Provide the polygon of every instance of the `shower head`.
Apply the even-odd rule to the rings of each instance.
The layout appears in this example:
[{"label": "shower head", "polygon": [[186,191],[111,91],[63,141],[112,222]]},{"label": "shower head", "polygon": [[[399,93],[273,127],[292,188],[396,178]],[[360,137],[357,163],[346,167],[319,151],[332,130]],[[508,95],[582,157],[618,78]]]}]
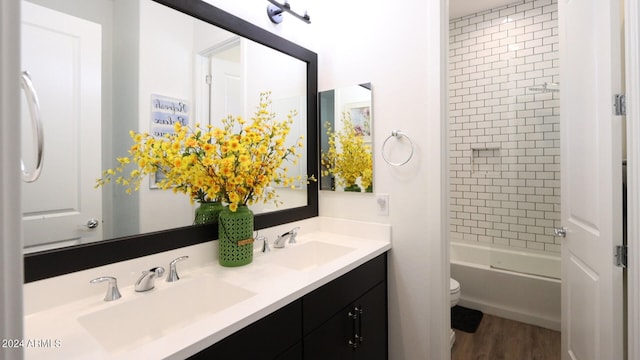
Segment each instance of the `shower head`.
[{"label": "shower head", "polygon": [[534,92],[559,92],[559,84],[557,83],[551,83],[545,82],[542,86],[534,87],[529,87],[528,90]]}]

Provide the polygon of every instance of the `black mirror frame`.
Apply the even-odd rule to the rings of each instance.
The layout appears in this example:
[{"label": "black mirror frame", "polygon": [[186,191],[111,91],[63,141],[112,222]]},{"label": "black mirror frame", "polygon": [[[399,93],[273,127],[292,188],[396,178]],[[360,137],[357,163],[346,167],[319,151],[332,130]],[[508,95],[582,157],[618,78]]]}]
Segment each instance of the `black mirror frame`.
[{"label": "black mirror frame", "polygon": [[[24,282],[27,283],[127,260],[214,240],[218,238],[217,224],[190,226],[92,243],[28,254],[24,255]],[[283,38],[202,1],[188,0],[152,0],[181,12],[249,39],[301,60],[307,64],[307,175],[318,175],[318,141],[317,102],[318,64],[317,54]],[[310,182],[307,187],[307,206],[288,209],[262,214],[255,215],[255,228],[260,229],[318,216],[318,182]]]}]

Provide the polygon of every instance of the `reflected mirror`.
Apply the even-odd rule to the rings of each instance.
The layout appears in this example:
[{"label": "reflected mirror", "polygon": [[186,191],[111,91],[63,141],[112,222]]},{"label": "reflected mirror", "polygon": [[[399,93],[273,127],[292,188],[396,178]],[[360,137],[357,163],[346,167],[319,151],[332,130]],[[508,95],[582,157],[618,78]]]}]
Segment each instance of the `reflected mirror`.
[{"label": "reflected mirror", "polygon": [[[197,123],[220,125],[220,120],[230,114],[250,118],[258,106],[260,92],[271,91],[272,111],[281,120],[293,109],[297,114],[286,141],[294,143],[303,135],[303,156],[297,164],[286,164],[292,176],[315,174],[308,166],[306,150],[316,145],[307,143],[308,121],[316,121],[307,114],[316,105],[308,103],[308,62],[265,44],[227,30],[150,0],[29,0],[22,3],[22,67],[29,72],[38,92],[45,133],[45,163],[40,180],[22,187],[23,228],[26,253],[178,228],[193,225],[195,205],[190,203],[188,196],[158,189],[153,178],[129,195],[124,188],[113,183],[95,190],[95,181],[104,169],[116,167],[116,157],[126,156],[133,142],[128,131],[145,132],[158,136],[171,131],[175,122],[192,127]],[[292,210],[309,206],[307,181],[298,181],[293,188],[276,188],[282,205],[277,207],[271,203],[251,206],[255,214]],[[29,119],[24,118],[22,124],[24,159],[32,159],[33,143],[30,137]],[[194,1],[185,7],[200,8],[213,12],[216,8]],[[25,118],[29,115],[26,102],[22,112]]]},{"label": "reflected mirror", "polygon": [[372,104],[371,83],[366,83],[357,85],[319,92],[319,108],[321,155],[321,167],[320,190],[359,192],[373,192],[372,131]]},{"label": "reflected mirror", "polygon": [[[25,283],[218,239],[216,224],[192,225],[194,207],[184,195],[156,189],[152,180],[131,196],[116,186],[93,189],[102,169],[113,167],[116,157],[125,155],[132,142],[128,134],[130,130],[155,132],[160,126],[175,121],[212,123],[225,112],[248,116],[254,111],[261,91],[272,91],[272,111],[283,117],[293,108],[299,112],[289,137],[294,141],[301,133],[306,140],[300,165],[291,171],[318,177],[317,68],[317,54],[202,1],[164,0],[32,0],[23,2],[23,14],[35,13],[34,17],[23,19],[22,30],[24,37],[23,66],[32,66],[33,84],[48,84],[65,100],[55,101],[40,95],[42,105],[53,108],[43,112],[44,122],[52,110],[67,122],[50,121],[45,127],[45,164],[41,181],[54,180],[42,189],[23,188],[25,221],[37,221],[25,226]],[[317,182],[295,184],[295,189],[278,191],[285,206],[256,209],[255,228],[260,229],[318,216]],[[221,98],[214,71],[221,63],[232,64],[237,73],[224,73]],[[21,130],[25,135],[23,158],[30,159],[33,153],[28,122]],[[79,184],[90,186],[91,200],[84,202]],[[63,26],[60,30],[42,30],[48,18],[56,19],[51,26]],[[103,235],[84,241],[77,238],[94,232],[99,228]],[[36,60],[45,56],[57,55],[48,61],[45,68]],[[78,214],[91,207],[103,215]],[[40,56],[26,56],[30,50]],[[163,111],[153,111],[159,103]],[[26,41],[35,38],[40,42]]]}]

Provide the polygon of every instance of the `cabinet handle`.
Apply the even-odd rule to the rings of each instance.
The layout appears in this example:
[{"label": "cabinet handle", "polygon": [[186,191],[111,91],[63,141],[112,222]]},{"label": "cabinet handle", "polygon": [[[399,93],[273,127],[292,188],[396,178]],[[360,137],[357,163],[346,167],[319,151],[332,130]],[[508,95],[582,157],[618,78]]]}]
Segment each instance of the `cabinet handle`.
[{"label": "cabinet handle", "polygon": [[358,317],[358,326],[357,331],[355,335],[356,340],[361,344],[363,342],[364,338],[363,339],[362,323],[363,311],[362,306],[356,306],[355,311],[357,313]]},{"label": "cabinet handle", "polygon": [[357,323],[358,319],[358,309],[357,307],[350,311],[349,310],[348,316],[352,321],[352,338],[348,340],[348,344],[352,347],[354,351],[356,350],[359,344],[358,340],[358,336],[356,328]]}]

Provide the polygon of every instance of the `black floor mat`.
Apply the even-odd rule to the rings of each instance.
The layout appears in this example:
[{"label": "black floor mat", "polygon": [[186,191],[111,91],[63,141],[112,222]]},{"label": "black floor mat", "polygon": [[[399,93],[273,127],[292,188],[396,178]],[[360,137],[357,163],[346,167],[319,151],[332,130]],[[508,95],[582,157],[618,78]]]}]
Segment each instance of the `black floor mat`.
[{"label": "black floor mat", "polygon": [[451,324],[452,328],[465,332],[470,333],[474,333],[477,329],[482,319],[483,315],[481,311],[471,309],[460,306],[454,306],[451,310]]}]

